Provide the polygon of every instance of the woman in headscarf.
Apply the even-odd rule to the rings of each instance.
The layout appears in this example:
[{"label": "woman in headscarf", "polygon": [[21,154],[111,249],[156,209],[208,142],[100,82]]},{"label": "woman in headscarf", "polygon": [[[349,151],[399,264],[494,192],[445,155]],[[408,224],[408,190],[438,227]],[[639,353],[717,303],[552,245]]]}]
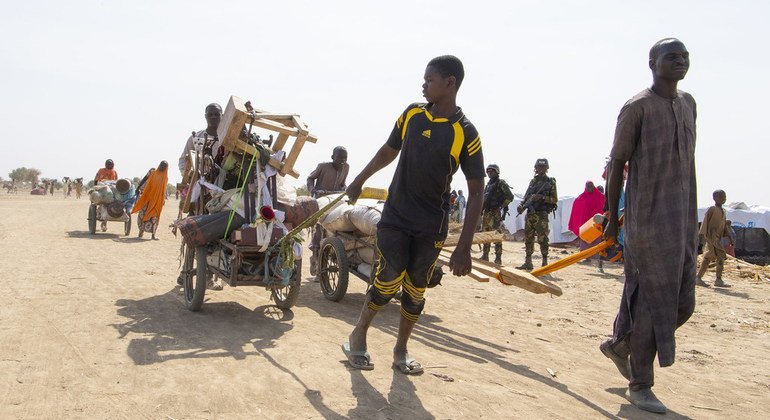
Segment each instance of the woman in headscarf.
[{"label": "woman in headscarf", "polygon": [[[594,185],[593,181],[587,181],[585,185],[585,190],[574,201],[568,226],[575,235],[579,236],[579,230],[582,225],[596,214],[602,214],[605,201],[605,197]],[[599,243],[602,238],[598,238],[595,242],[590,244],[579,238],[579,242],[581,251],[589,248]],[[603,272],[601,257],[597,255],[599,262],[599,271]]]},{"label": "woman in headscarf", "polygon": [[133,207],[132,213],[138,213],[137,218],[137,222],[139,229],[138,237],[141,238],[144,232],[150,232],[152,235],[152,239],[156,239],[155,235],[163,206],[165,202],[168,179],[167,169],[169,164],[165,161],[161,161],[157,169],[150,169],[145,177],[141,180],[137,189],[140,195]]}]

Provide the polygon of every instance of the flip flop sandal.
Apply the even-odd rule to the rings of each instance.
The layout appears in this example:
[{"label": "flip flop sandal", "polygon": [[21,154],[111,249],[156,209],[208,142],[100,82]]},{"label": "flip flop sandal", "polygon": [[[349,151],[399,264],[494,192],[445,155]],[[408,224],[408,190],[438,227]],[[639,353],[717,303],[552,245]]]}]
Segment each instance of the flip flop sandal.
[{"label": "flip flop sandal", "polygon": [[[347,342],[342,345],[342,349],[351,367],[355,369],[364,370],[374,370],[374,365],[371,361],[371,357],[367,350],[361,350],[355,351],[351,350],[349,342]],[[366,360],[366,364],[356,363],[354,357],[364,357]]]},{"label": "flip flop sandal", "polygon": [[408,356],[408,352],[396,361],[393,362],[393,367],[397,369],[402,373],[406,375],[414,375],[418,374],[423,373],[424,369],[415,359]]}]

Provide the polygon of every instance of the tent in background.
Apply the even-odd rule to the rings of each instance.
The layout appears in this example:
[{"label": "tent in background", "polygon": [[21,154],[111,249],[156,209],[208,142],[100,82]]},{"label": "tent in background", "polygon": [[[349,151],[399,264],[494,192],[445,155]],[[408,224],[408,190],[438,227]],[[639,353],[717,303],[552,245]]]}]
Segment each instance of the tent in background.
[{"label": "tent in background", "polygon": [[[770,233],[770,207],[760,206],[749,206],[739,202],[723,206],[726,212],[726,218],[732,221],[732,225],[736,227],[755,228],[763,228]],[[698,209],[698,221],[702,222],[708,207],[703,207]]]},{"label": "tent in background", "polygon": [[[565,243],[574,241],[577,237],[568,229],[569,220],[573,203],[576,197],[567,196],[559,198],[556,212],[550,214],[549,221],[550,230],[549,239],[549,243]],[[513,202],[509,206],[510,214],[503,223],[511,234],[524,229],[526,212],[517,217],[516,208],[522,201],[523,196],[515,193]]]}]

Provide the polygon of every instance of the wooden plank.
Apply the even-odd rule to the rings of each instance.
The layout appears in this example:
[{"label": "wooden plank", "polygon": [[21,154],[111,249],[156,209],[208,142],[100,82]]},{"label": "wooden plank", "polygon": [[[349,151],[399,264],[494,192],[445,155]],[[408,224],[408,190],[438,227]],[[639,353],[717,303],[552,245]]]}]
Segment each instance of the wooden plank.
[{"label": "wooden plank", "polygon": [[296,136],[300,133],[297,129],[272,120],[258,118],[252,121],[250,119],[248,123],[254,126],[284,134],[291,136]]},{"label": "wooden plank", "polygon": [[[301,131],[296,128],[285,125],[278,122],[266,119],[257,118],[253,121],[249,120],[244,122],[264,129],[274,131],[278,133],[296,137],[300,135]],[[317,137],[313,134],[308,133],[307,130],[303,130],[306,136],[306,141],[313,143],[317,143]]]},{"label": "wooden plank", "polygon": [[[481,274],[492,277],[492,278],[496,278],[498,272],[496,267],[491,268],[482,264],[478,264],[476,260],[472,258],[473,262],[472,269],[473,270]],[[451,252],[443,249],[440,253],[440,257],[446,258],[448,265],[448,262],[451,257]],[[482,259],[478,261],[483,261]]]},{"label": "wooden plank", "polygon": [[260,118],[265,119],[277,121],[292,121],[292,118],[297,114],[276,114],[263,111],[258,111],[260,112],[255,111],[254,114],[256,118]]},{"label": "wooden plank", "polygon": [[231,96],[218,128],[217,133],[220,143],[224,146],[225,150],[230,151],[235,150],[237,141],[239,140],[240,134],[248,118],[248,112],[242,99],[236,96]]},{"label": "wooden plank", "polygon": [[197,151],[188,150],[187,157],[186,171],[189,167],[189,180],[187,194],[183,202],[182,209],[182,213],[189,213],[191,204],[191,200],[192,190],[194,185],[198,180],[197,155]]},{"label": "wooden plank", "polygon": [[[258,157],[258,152],[254,146],[244,142],[238,139],[235,143],[236,149],[246,153],[250,155],[257,155]],[[283,168],[283,163],[271,157],[267,164],[277,169],[280,170]]]},{"label": "wooden plank", "polygon": [[501,268],[497,279],[503,284],[515,286],[534,293],[549,293],[555,296],[562,296],[562,291],[559,287],[544,279],[538,278],[527,272],[515,269],[509,269]]},{"label": "wooden plank", "polygon": [[[472,268],[471,272],[467,276],[479,282],[489,282],[491,277],[483,272],[479,271],[474,268]],[[439,255],[438,260],[439,261],[448,266],[449,264],[449,257],[443,255]]]},{"label": "wooden plank", "polygon": [[[556,296],[562,296],[562,291],[559,287],[544,279],[538,278],[527,272],[511,268],[509,269],[499,266],[497,264],[476,258],[472,258],[473,269],[482,274],[495,278],[505,285],[510,285],[518,287],[536,294],[549,293]],[[448,260],[451,255],[451,251],[447,250],[442,250],[440,256]]]},{"label": "wooden plank", "polygon": [[284,166],[280,173],[283,175],[290,173],[294,169],[294,165],[302,149],[307,138],[305,134],[299,134],[292,146],[291,150],[284,161]]},{"label": "wooden plank", "polygon": [[272,147],[273,152],[274,151],[278,151],[283,150],[289,137],[289,135],[281,133],[280,133],[277,138]]},{"label": "wooden plank", "polygon": [[305,135],[306,137],[308,133],[308,132],[306,124],[303,123],[299,118],[299,116],[292,116],[292,121],[295,127],[300,133]]},{"label": "wooden plank", "polygon": [[[499,242],[504,241],[504,236],[502,233],[495,231],[488,231],[484,232],[478,232],[474,233],[472,244],[479,244]],[[449,234],[444,242],[443,247],[452,247],[456,246],[459,242],[460,234]]]}]

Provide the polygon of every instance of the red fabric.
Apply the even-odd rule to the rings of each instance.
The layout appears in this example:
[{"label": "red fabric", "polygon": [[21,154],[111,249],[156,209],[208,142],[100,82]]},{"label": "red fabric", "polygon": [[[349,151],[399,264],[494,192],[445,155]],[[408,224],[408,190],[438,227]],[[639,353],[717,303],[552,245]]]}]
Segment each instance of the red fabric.
[{"label": "red fabric", "polygon": [[568,226],[570,230],[576,235],[579,235],[579,229],[585,222],[598,213],[602,213],[605,201],[605,196],[595,188],[590,192],[588,192],[588,184],[586,190],[575,199],[572,209]]},{"label": "red fabric", "polygon": [[734,245],[730,244],[728,244],[724,247],[727,254],[733,257],[735,257],[735,252]]}]

